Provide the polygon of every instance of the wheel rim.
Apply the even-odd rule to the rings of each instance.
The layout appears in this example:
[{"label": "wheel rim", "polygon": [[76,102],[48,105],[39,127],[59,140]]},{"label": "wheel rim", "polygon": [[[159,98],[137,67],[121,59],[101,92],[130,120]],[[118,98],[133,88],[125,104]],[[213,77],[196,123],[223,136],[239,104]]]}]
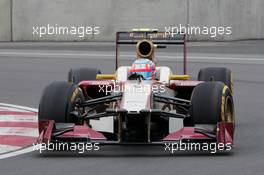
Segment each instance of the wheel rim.
[{"label": "wheel rim", "polygon": [[[76,104],[77,102],[81,102],[85,99],[84,98],[82,94],[82,90],[79,88],[78,87],[75,91],[76,94],[72,96],[70,100],[71,105],[70,109],[69,107],[67,113],[70,114],[70,112],[76,111],[80,114],[83,114],[84,113],[84,109],[82,108],[77,107]],[[74,121],[74,119],[69,115],[67,115],[66,121],[70,122],[74,122]],[[80,121],[75,121],[75,122],[79,122]]]},{"label": "wheel rim", "polygon": [[225,105],[225,118],[226,122],[234,123],[235,122],[234,115],[234,107],[232,98],[229,96],[227,98],[226,96]]}]

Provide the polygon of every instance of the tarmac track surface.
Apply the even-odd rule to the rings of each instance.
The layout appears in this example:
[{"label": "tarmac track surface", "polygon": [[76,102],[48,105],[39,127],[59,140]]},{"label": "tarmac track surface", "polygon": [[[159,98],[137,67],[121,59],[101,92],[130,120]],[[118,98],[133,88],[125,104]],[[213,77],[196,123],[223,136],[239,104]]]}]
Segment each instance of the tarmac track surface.
[{"label": "tarmac track surface", "polygon": [[[199,69],[203,67],[216,66],[225,66],[229,68],[233,71],[235,78],[236,131],[235,142],[235,147],[230,154],[221,154],[193,153],[179,152],[173,155],[164,151],[164,147],[132,147],[112,146],[102,147],[99,152],[91,152],[83,154],[61,152],[40,154],[36,151],[18,156],[0,160],[0,174],[6,175],[17,174],[21,175],[38,174],[94,174],[98,175],[103,174],[125,175],[146,174],[211,174],[263,174],[264,168],[263,164],[264,156],[264,139],[263,135],[264,131],[264,101],[263,103],[264,95],[263,91],[264,87],[264,77],[263,61],[255,61],[253,58],[264,59],[263,54],[261,49],[255,51],[259,44],[255,45],[251,44],[234,45],[233,50],[228,47],[222,47],[204,46],[197,49],[195,46],[191,55],[206,53],[207,50],[211,50],[211,55],[215,55],[211,60],[193,59],[188,65],[188,71],[192,78],[195,79]],[[46,50],[40,47],[34,48],[26,43],[23,49],[11,46],[0,47],[0,102],[9,103],[32,107],[37,107],[43,88],[51,82],[59,80],[66,80],[68,70],[72,67],[86,66],[97,67],[104,73],[112,73],[114,66],[112,56],[114,52],[109,50],[101,52],[105,46],[97,47],[92,52],[97,55],[89,56],[90,51],[87,51],[86,59],[78,56],[70,58],[66,58],[53,53],[53,52],[64,53],[63,44],[59,49],[54,48],[50,56],[45,59],[39,55],[50,52],[50,48]],[[167,59],[158,65],[169,65],[174,71],[180,73],[181,64],[179,60]],[[249,50],[246,54],[247,61],[240,59],[231,59],[241,57],[241,52],[246,52],[245,49]],[[72,50],[73,54],[81,51],[85,51],[85,46],[79,47],[75,46],[80,49]],[[168,53],[164,52],[160,55],[171,55],[172,48]],[[124,60],[122,64],[131,64],[131,61]],[[230,56],[230,59],[221,61],[221,57],[225,58]],[[134,53],[129,51],[129,57]],[[12,54],[14,52],[21,53],[16,55]]]}]

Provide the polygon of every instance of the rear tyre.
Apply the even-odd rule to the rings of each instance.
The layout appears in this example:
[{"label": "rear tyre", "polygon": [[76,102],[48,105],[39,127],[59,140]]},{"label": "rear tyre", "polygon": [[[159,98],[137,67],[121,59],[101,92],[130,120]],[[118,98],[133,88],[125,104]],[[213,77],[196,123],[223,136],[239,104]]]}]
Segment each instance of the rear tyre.
[{"label": "rear tyre", "polygon": [[198,76],[198,80],[201,81],[220,81],[227,85],[232,93],[233,93],[233,80],[231,71],[229,69],[222,67],[207,67],[209,68],[204,68],[199,71]]},{"label": "rear tyre", "polygon": [[75,105],[77,101],[82,101],[84,98],[83,94],[80,88],[76,85],[71,83],[65,82],[54,82],[45,88],[40,101],[39,106],[39,119],[41,120],[45,119],[49,120],[53,120],[56,122],[77,122],[70,116],[70,112],[71,112],[75,110]]},{"label": "rear tyre", "polygon": [[229,88],[223,83],[221,82],[206,82],[198,85],[194,88],[191,100],[191,114],[193,122],[194,125],[199,124],[212,125],[216,125],[218,121],[219,122],[223,121],[228,122],[234,122],[234,108],[232,95]]},{"label": "rear tyre", "polygon": [[77,84],[82,81],[87,80],[96,80],[96,75],[101,73],[100,70],[99,70],[95,68],[77,68],[75,69],[71,69],[68,73],[68,82],[72,82],[71,83]]}]

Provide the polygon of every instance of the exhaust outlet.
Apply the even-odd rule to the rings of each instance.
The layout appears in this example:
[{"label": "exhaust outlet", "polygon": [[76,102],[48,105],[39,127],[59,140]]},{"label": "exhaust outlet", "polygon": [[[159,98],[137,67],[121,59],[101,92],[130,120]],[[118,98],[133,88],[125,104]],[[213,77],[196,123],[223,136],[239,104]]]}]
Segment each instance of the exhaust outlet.
[{"label": "exhaust outlet", "polygon": [[155,48],[153,42],[149,40],[142,40],[138,42],[136,47],[137,57],[140,58],[146,58],[152,60],[153,60],[154,56],[154,52]]}]

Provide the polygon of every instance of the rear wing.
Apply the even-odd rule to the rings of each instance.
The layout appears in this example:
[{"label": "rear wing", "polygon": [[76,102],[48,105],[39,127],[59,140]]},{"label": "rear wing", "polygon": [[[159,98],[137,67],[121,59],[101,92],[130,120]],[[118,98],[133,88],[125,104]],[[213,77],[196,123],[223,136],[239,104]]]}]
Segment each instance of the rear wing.
[{"label": "rear wing", "polygon": [[183,74],[187,74],[187,56],[186,39],[186,35],[184,34],[170,34],[163,31],[151,30],[143,30],[137,29],[139,30],[116,32],[116,70],[119,66],[119,46],[122,45],[130,45],[137,44],[138,41],[145,39],[150,40],[159,47],[164,48],[168,45],[178,45],[183,46]]}]

